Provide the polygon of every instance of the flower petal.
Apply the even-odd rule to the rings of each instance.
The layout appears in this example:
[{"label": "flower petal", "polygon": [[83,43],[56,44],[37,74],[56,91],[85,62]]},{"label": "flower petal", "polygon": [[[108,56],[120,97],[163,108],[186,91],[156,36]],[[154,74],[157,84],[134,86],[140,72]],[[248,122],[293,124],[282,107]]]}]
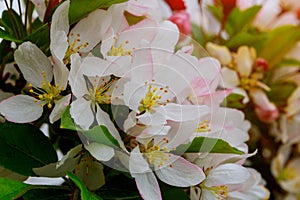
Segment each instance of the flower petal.
[{"label": "flower petal", "polygon": [[81,59],[81,58],[78,54],[74,54],[72,55],[71,56],[71,67],[69,75],[69,85],[71,86],[72,92],[77,98],[84,96],[85,94],[89,94],[89,92],[88,90],[83,76],[81,64],[82,64]]},{"label": "flower petal", "polygon": [[125,149],[125,147],[121,138],[118,131],[115,126],[111,120],[109,115],[101,109],[99,105],[97,105],[97,108],[96,119],[99,125],[103,125],[107,128],[110,133],[118,142],[123,149]]},{"label": "flower petal", "polygon": [[129,162],[129,169],[132,176],[135,177],[145,173],[148,173],[152,171],[150,168],[148,163],[143,156],[144,155],[140,152],[139,145],[132,150],[132,151],[130,155]]},{"label": "flower petal", "polygon": [[69,70],[68,69],[62,61],[57,60],[54,56],[52,60],[54,64],[53,67],[53,71],[55,83],[56,84],[65,89],[67,86],[68,78],[69,74]]},{"label": "flower petal", "polygon": [[251,53],[251,49],[245,46],[242,46],[238,49],[236,58],[237,66],[238,73],[242,76],[247,77],[249,77],[251,73],[253,64],[254,63],[254,59]]},{"label": "flower petal", "polygon": [[52,55],[56,57],[61,61],[62,61],[68,48],[67,35],[69,31],[69,17],[68,19],[70,1],[68,0],[64,2],[63,2],[55,11],[52,17],[52,20],[50,32],[50,42],[51,40],[50,47]]},{"label": "flower petal", "polygon": [[155,176],[153,172],[149,172],[144,174],[139,174],[136,176],[135,177],[136,184],[140,194],[144,200],[162,200],[162,198],[160,190],[159,185]]},{"label": "flower petal", "polygon": [[175,121],[188,121],[195,120],[209,113],[210,111],[209,107],[205,106],[206,105],[201,106],[195,105],[182,105],[171,103],[170,103],[165,106],[164,105],[165,112],[167,116],[167,119]]},{"label": "flower petal", "polygon": [[234,87],[238,86],[240,82],[239,79],[237,72],[233,70],[226,67],[224,67],[221,69],[222,77],[223,78],[221,83],[223,87],[228,88]]},{"label": "flower petal", "polygon": [[[111,16],[107,11],[99,9],[97,9],[91,13],[85,18],[79,21],[74,28],[70,31],[69,38],[69,42],[70,44],[75,43],[77,44],[73,47],[76,48],[80,46],[81,46],[80,51],[81,52],[87,52],[94,48],[102,39],[106,31],[108,31],[109,27],[111,23]],[[101,19],[101,23],[99,23],[99,19]]]},{"label": "flower petal", "polygon": [[205,175],[203,171],[197,166],[193,164],[179,156],[171,155],[173,156],[168,159],[174,160],[174,162],[169,163],[172,165],[168,166],[165,166],[162,168],[156,171],[155,172],[159,179],[168,184],[171,185],[179,187],[187,187],[199,184],[201,182],[205,179]]},{"label": "flower petal", "polygon": [[206,184],[208,187],[221,185],[226,184],[240,184],[246,181],[250,176],[250,175],[247,169],[237,164],[227,163],[229,164],[224,164],[219,166],[212,170],[210,172],[207,177]]},{"label": "flower petal", "polygon": [[114,150],[113,148],[103,144],[93,142],[93,143],[86,145],[83,146],[91,153],[91,155],[94,157],[98,160],[101,161],[109,161],[114,155]]},{"label": "flower petal", "polygon": [[36,99],[30,96],[26,95],[17,95],[4,100],[0,103],[0,113],[9,121],[15,122],[18,123],[26,123],[31,122],[38,119],[41,116],[43,112],[43,107],[39,105],[41,104],[38,102],[34,102],[37,100]]},{"label": "flower petal", "polygon": [[94,120],[94,115],[91,109],[91,103],[85,99],[81,97],[71,103],[70,112],[70,113],[76,124],[77,124],[84,129],[87,130],[93,122]]},{"label": "flower petal", "polygon": [[62,115],[65,111],[67,107],[69,104],[71,98],[71,94],[70,94],[66,96],[65,96],[61,99],[55,103],[55,106],[51,113],[49,117],[50,123],[53,123],[60,119]]},{"label": "flower petal", "polygon": [[[41,86],[42,81],[52,82],[51,81],[53,77],[52,68],[52,67],[50,62],[46,56],[36,45],[31,43],[32,42],[23,42],[15,52],[14,54],[15,60],[19,67],[25,79],[34,86],[39,87]],[[42,72],[44,72],[46,76],[45,78],[43,77]]]}]

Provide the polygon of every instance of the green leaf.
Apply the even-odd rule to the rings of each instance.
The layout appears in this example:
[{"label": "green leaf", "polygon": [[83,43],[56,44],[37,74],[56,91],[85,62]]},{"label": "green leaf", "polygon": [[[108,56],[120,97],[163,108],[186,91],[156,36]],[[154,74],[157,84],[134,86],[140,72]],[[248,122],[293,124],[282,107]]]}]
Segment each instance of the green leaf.
[{"label": "green leaf", "polygon": [[286,102],[288,98],[293,92],[297,87],[297,86],[295,83],[291,82],[285,82],[281,83],[282,82],[271,85],[270,86],[271,89],[268,93],[267,91],[268,98],[269,96],[270,101],[274,102],[276,105],[281,106],[285,106],[287,102]]},{"label": "green leaf", "polygon": [[257,5],[255,6],[253,6],[247,9],[242,11],[237,7],[234,8],[228,17],[227,21],[225,25],[225,29],[230,36],[232,36],[240,32],[247,26],[251,23],[261,8],[261,6]]},{"label": "green leaf", "polygon": [[168,185],[162,182],[160,182],[160,186],[161,192],[163,199],[164,200],[172,200],[177,199],[184,200],[188,200],[190,199],[186,192],[182,189],[184,188],[180,188]]},{"label": "green leaf", "polygon": [[88,139],[98,143],[104,144],[113,147],[120,147],[118,142],[111,134],[105,126],[101,125],[100,126],[96,126],[91,129],[88,130],[83,132],[84,134]]},{"label": "green leaf", "polygon": [[81,199],[84,200],[100,200],[103,198],[99,198],[101,197],[95,195],[88,191],[86,187],[78,177],[74,174],[70,172],[67,172],[68,177],[73,181],[80,190],[81,192]]},{"label": "green leaf", "polygon": [[35,175],[32,170],[32,168],[40,167],[53,162],[57,162],[57,155],[49,139],[36,127],[32,125],[28,124],[16,124],[9,122],[0,124],[0,165],[10,170],[18,173],[24,175],[32,176]]},{"label": "green leaf", "polygon": [[269,65],[271,68],[277,65],[283,58],[289,50],[293,47],[294,47],[297,42],[300,41],[300,27],[298,26],[282,26],[280,27],[275,29],[269,32],[269,36],[263,48],[258,53],[259,57],[261,57],[265,59],[269,62]]},{"label": "green leaf", "polygon": [[244,32],[240,32],[235,35],[226,42],[225,45],[226,46],[231,49],[235,49],[235,51],[239,47],[243,45],[250,46],[254,47],[257,51],[261,49],[263,49],[262,48],[264,44],[267,39],[268,35],[265,33],[258,33]]},{"label": "green leaf", "polygon": [[3,11],[2,16],[2,26],[5,28],[6,32],[7,32],[17,39],[23,39],[26,35],[26,29],[23,23],[21,18],[14,10],[10,9],[11,10],[7,10]]},{"label": "green leaf", "polygon": [[20,42],[22,41],[18,39],[17,39],[13,36],[7,32],[0,28],[0,38],[10,41],[19,43]]},{"label": "green leaf", "polygon": [[276,67],[286,67],[284,66],[288,67],[295,66],[299,66],[300,68],[300,61],[295,59],[282,59],[284,60],[280,61],[281,62],[277,64]]},{"label": "green leaf", "polygon": [[118,174],[120,175],[115,176],[102,187],[94,192],[100,196],[104,199],[113,199],[111,200],[120,199],[131,199],[129,200],[136,199],[141,199],[140,195],[137,189],[134,179],[131,179],[127,177],[127,176],[123,174]]},{"label": "green leaf", "polygon": [[70,106],[68,106],[63,114],[61,118],[61,123],[60,128],[65,129],[74,130],[76,131],[81,129],[77,127],[74,121],[71,116],[70,111]]},{"label": "green leaf", "polygon": [[223,14],[223,10],[222,6],[207,5],[207,9],[211,12],[216,19],[221,22],[224,16]]},{"label": "green leaf", "polygon": [[239,94],[233,93],[231,93],[231,94],[227,96],[224,100],[221,105],[224,107],[235,108],[240,109],[245,108],[246,104],[243,103],[244,96]]},{"label": "green leaf", "polygon": [[28,191],[22,196],[24,200],[70,200],[72,193],[71,195],[71,191],[64,188],[46,188],[42,189],[32,189]]},{"label": "green leaf", "polygon": [[134,25],[138,23],[146,18],[145,16],[136,16],[126,11],[124,12],[124,16],[125,16],[127,21],[130,26]]},{"label": "green leaf", "polygon": [[6,40],[2,40],[0,44],[0,64],[5,64],[13,61],[14,60],[13,53],[14,52],[12,48],[11,47],[11,42]]},{"label": "green leaf", "polygon": [[82,132],[85,137],[90,140],[98,143],[105,144],[109,146],[116,147],[120,147],[118,141],[114,138],[106,127],[102,125],[96,126],[88,130],[84,130],[76,126],[76,125],[70,114],[70,107],[68,107],[62,116],[61,120],[61,124],[60,127],[64,129],[68,129],[77,131]]},{"label": "green leaf", "polygon": [[5,178],[0,178],[0,200],[9,200],[17,198],[21,196],[29,190],[32,189],[32,186],[24,183],[9,179]]},{"label": "green leaf", "polygon": [[216,153],[238,154],[243,154],[243,152],[231,146],[230,145],[230,144],[225,141],[221,139],[204,137],[196,137],[191,143],[187,144],[183,144],[176,148],[175,153],[185,153],[183,152],[190,153],[197,153],[201,152]]},{"label": "green leaf", "polygon": [[94,1],[88,0],[71,0],[70,4],[69,13],[69,18],[70,24],[74,24],[75,23],[86,16],[93,11],[100,8],[106,8],[114,4],[121,3],[126,1],[128,0],[92,0]]}]

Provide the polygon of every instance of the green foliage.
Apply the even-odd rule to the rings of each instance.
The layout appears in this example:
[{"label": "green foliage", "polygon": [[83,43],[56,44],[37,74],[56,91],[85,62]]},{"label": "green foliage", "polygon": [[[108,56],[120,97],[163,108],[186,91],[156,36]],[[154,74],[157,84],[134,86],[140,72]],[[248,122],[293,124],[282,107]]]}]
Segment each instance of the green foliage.
[{"label": "green foliage", "polygon": [[221,22],[224,16],[223,14],[223,10],[222,6],[207,5],[207,8],[219,22]]},{"label": "green foliage", "polygon": [[4,12],[3,10],[1,24],[0,24],[5,30],[8,33],[14,38],[19,40],[26,36],[26,30],[21,18],[14,10],[5,10]]},{"label": "green foliage", "polygon": [[16,199],[22,196],[24,200],[48,200],[52,199],[59,200],[65,200],[70,199],[70,195],[71,191],[67,188],[62,186],[58,186],[36,185],[31,185],[27,184],[17,181],[6,178],[0,178],[0,200],[11,200]]},{"label": "green foliage", "polygon": [[11,200],[21,196],[25,193],[33,187],[29,185],[24,183],[9,179],[5,178],[0,178],[0,200]]},{"label": "green foliage", "polygon": [[300,61],[295,59],[284,59],[280,61],[276,66],[277,67],[284,67],[299,66],[300,68]]},{"label": "green foliage", "polygon": [[230,36],[232,36],[240,32],[251,23],[261,8],[261,6],[253,6],[243,11],[236,7],[234,8],[228,17],[228,19],[225,25],[225,29]]},{"label": "green foliage", "polygon": [[237,50],[238,48],[239,47],[243,45],[250,46],[254,47],[256,50],[260,50],[264,45],[264,44],[268,37],[268,34],[266,33],[254,32],[256,33],[251,32],[247,31],[249,32],[240,32],[235,35],[225,42],[225,45],[229,48],[233,50]]},{"label": "green foliage", "polygon": [[100,200],[103,198],[99,198],[101,197],[95,195],[88,191],[88,190],[81,180],[74,174],[70,172],[67,172],[68,177],[73,181],[80,190],[81,191],[80,194],[82,200]]},{"label": "green foliage", "polygon": [[101,8],[106,8],[114,4],[121,3],[126,1],[128,0],[92,0],[94,1],[88,0],[71,0],[70,4],[69,13],[69,18],[70,24],[73,24],[77,22],[81,19],[85,17],[90,13],[95,10]]},{"label": "green foliage", "polygon": [[246,105],[243,102],[244,96],[236,93],[232,93],[226,97],[222,103],[222,106],[225,107],[235,108],[240,109],[245,108]]},{"label": "green foliage", "polygon": [[71,191],[66,188],[58,188],[60,187],[54,188],[50,188],[42,188],[32,189],[28,191],[22,196],[24,200],[70,200],[71,194],[72,196]]},{"label": "green foliage", "polygon": [[176,153],[185,153],[183,152],[190,153],[200,153],[198,152],[219,153],[238,154],[243,154],[243,152],[231,146],[230,145],[229,143],[221,139],[204,137],[196,137],[191,143],[187,144],[183,144],[176,148],[175,154]]},{"label": "green foliage", "polygon": [[100,196],[104,199],[112,199],[110,200],[117,199],[141,199],[141,198],[137,189],[136,186],[134,179],[131,179],[124,175],[125,174],[120,173],[119,175],[113,176],[109,181],[108,179],[106,184],[95,192],[96,194]]},{"label": "green foliage", "polygon": [[297,86],[295,83],[291,82],[281,82],[271,85],[270,86],[271,89],[267,94],[270,100],[279,106],[285,106],[287,102],[286,102],[288,98],[293,92],[297,87]]},{"label": "green foliage", "polygon": [[298,26],[291,26],[287,25],[289,26],[283,26],[275,29],[269,32],[269,35],[267,40],[264,46],[258,53],[259,57],[261,57],[265,59],[269,62],[269,65],[271,68],[277,65],[283,58],[286,54],[300,39],[300,27]]},{"label": "green foliage", "polygon": [[74,130],[84,133],[82,134],[90,140],[98,143],[105,144],[109,146],[115,147],[119,147],[119,145],[118,141],[114,138],[106,127],[102,125],[95,126],[92,128],[88,130],[84,130],[78,127],[73,120],[70,114],[70,107],[68,107],[62,116],[61,121],[61,125],[60,127],[65,129]]},{"label": "green foliage", "polygon": [[32,168],[40,167],[53,162],[57,162],[57,154],[49,140],[38,128],[32,125],[28,124],[16,124],[8,122],[0,124],[0,165],[14,172],[24,175],[33,176],[35,175],[32,170]]}]

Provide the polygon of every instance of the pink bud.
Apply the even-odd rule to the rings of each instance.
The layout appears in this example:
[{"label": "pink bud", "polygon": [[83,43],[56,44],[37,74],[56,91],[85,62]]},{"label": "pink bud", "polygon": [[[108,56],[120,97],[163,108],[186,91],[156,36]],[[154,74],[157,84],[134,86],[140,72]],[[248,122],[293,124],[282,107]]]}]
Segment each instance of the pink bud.
[{"label": "pink bud", "polygon": [[259,119],[264,122],[269,123],[273,121],[278,118],[279,113],[277,108],[274,103],[270,102],[268,98],[264,92],[262,90],[258,89],[251,89],[249,93],[255,106],[255,111]]},{"label": "pink bud", "polygon": [[168,19],[171,21],[176,24],[182,34],[187,35],[189,35],[191,32],[191,26],[189,13],[186,13],[188,12],[181,10],[183,11],[174,12],[172,16]]},{"label": "pink bud", "polygon": [[261,71],[267,71],[269,69],[269,65],[268,61],[262,58],[258,58],[255,60],[255,64],[256,70]]},{"label": "pink bud", "polygon": [[165,1],[170,7],[173,11],[176,10],[185,10],[186,8],[184,0],[165,0]]}]

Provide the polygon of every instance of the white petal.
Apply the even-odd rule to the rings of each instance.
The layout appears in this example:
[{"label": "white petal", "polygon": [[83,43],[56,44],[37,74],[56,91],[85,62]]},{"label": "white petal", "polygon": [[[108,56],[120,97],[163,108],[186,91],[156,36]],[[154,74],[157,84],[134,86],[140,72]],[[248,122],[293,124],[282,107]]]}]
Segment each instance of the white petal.
[{"label": "white petal", "polygon": [[145,173],[148,173],[152,171],[150,168],[148,163],[143,156],[144,155],[140,152],[139,145],[132,150],[132,151],[130,155],[129,164],[129,169],[132,176],[135,177]]},{"label": "white petal", "polygon": [[94,157],[98,160],[101,161],[109,161],[114,155],[114,150],[113,148],[103,144],[93,142],[93,143],[86,145],[83,146],[91,153],[91,155]]},{"label": "white petal", "polygon": [[52,111],[49,117],[50,121],[50,123],[53,123],[61,118],[62,114],[66,111],[65,110],[69,104],[71,98],[71,94],[70,94],[66,96],[65,96],[61,99],[55,103],[55,106]]},{"label": "white petal", "polygon": [[248,179],[250,175],[247,169],[242,166],[235,164],[227,163],[229,164],[224,164],[219,166],[212,170],[210,172],[207,177],[206,184],[208,187],[221,185],[226,184],[240,184],[244,182]]},{"label": "white petal", "polygon": [[157,30],[157,33],[154,39],[151,44],[152,47],[157,48],[163,49],[165,51],[169,51],[173,52],[176,44],[177,44],[179,37],[180,34],[178,29],[176,25],[173,23],[169,21],[165,21],[161,22]]},{"label": "white petal", "polygon": [[[18,65],[25,79],[34,86],[40,87],[43,80],[44,81],[51,82],[52,78],[53,78],[52,67],[50,62],[46,56],[36,45],[31,43],[32,42],[23,42],[15,52],[14,55],[16,62]],[[42,72],[46,73],[46,78],[42,77]]]},{"label": "white petal", "polygon": [[206,46],[206,48],[210,55],[216,58],[220,61],[222,65],[227,65],[231,63],[232,59],[231,54],[229,50],[226,46],[222,46],[209,42],[208,42]]},{"label": "white petal", "polygon": [[71,55],[71,67],[69,75],[69,85],[71,86],[72,92],[77,98],[84,96],[85,94],[89,94],[89,92],[87,89],[86,83],[84,78],[83,75],[81,65],[82,64],[80,56],[78,54],[75,54]]},{"label": "white petal", "polygon": [[69,17],[68,19],[70,1],[68,0],[64,2],[63,2],[55,11],[52,17],[52,20],[50,32],[50,38],[51,40],[50,47],[52,54],[53,54],[59,58],[59,60],[62,60],[64,56],[68,46],[67,39],[67,35],[69,31]]},{"label": "white petal", "polygon": [[251,53],[249,48],[245,46],[242,46],[238,49],[236,59],[237,65],[237,69],[240,75],[242,76],[249,77],[251,73],[252,69],[252,67],[254,60],[251,56]]},{"label": "white petal", "polygon": [[52,39],[50,45],[50,49],[53,57],[58,60],[58,61],[63,62],[63,60],[67,51],[69,45],[68,42],[67,33],[63,31],[59,31],[52,33],[51,37]]},{"label": "white petal", "polygon": [[222,87],[229,88],[238,86],[240,82],[239,83],[239,78],[237,72],[226,67],[223,67],[221,70],[222,76],[223,78],[221,82],[222,86]]},{"label": "white petal", "polygon": [[173,155],[170,159],[176,159],[175,161],[171,163],[172,167],[168,166],[164,166],[164,167],[156,171],[155,172],[159,179],[168,184],[171,185],[179,187],[187,187],[196,185],[203,181],[205,179],[205,175],[203,171],[197,166],[184,159],[181,157]]},{"label": "white petal", "polygon": [[162,109],[155,109],[157,110],[146,111],[144,114],[137,116],[137,120],[138,119],[140,123],[147,125],[159,126],[160,125],[166,124],[166,119],[167,119],[165,114]]},{"label": "white petal", "polygon": [[43,107],[41,107],[39,102],[34,102],[37,100],[36,99],[30,96],[26,95],[17,95],[4,100],[0,103],[0,113],[9,121],[15,122],[18,123],[26,123],[31,122],[38,119],[42,114],[43,112]]},{"label": "white petal", "polygon": [[87,130],[93,122],[94,120],[94,115],[91,109],[91,103],[85,99],[81,97],[72,102],[71,104],[70,111],[70,113],[76,124],[77,124],[84,129]]},{"label": "white petal", "polygon": [[169,103],[164,107],[166,115],[167,115],[167,119],[175,121],[188,121],[195,120],[209,113],[210,111],[209,107],[202,105],[204,106],[190,105],[182,105],[171,103]]},{"label": "white petal", "polygon": [[97,57],[86,57],[82,62],[81,67],[83,74],[84,74],[88,76],[94,76],[98,75],[99,77],[106,76],[113,74],[115,74],[115,72],[119,71],[122,66],[116,64],[110,61],[105,60]]},{"label": "white petal", "polygon": [[54,57],[53,56],[53,60],[52,58],[54,64],[53,69],[53,71],[55,83],[56,84],[65,89],[67,86],[68,78],[69,74],[69,70],[68,69],[63,62],[62,62],[58,60]]},{"label": "white petal", "polygon": [[107,128],[110,133],[118,142],[123,149],[125,149],[124,145],[118,131],[115,126],[111,120],[109,115],[105,112],[97,105],[97,108],[96,119],[99,125],[103,125]]},{"label": "white petal", "polygon": [[145,200],[162,200],[162,197],[160,191],[159,185],[155,176],[153,173],[154,172],[147,172],[149,173],[141,174],[137,175],[135,178],[136,184],[141,196]]},{"label": "white petal", "polygon": [[87,52],[91,50],[94,47],[102,40],[103,36],[108,30],[109,27],[111,22],[111,17],[107,11],[99,9],[97,9],[91,13],[85,18],[79,21],[76,25],[71,31],[69,35],[69,43],[71,44],[77,39],[78,33],[80,36],[80,42],[76,42],[75,48],[80,45],[87,43],[86,47],[81,48],[81,52]]}]

